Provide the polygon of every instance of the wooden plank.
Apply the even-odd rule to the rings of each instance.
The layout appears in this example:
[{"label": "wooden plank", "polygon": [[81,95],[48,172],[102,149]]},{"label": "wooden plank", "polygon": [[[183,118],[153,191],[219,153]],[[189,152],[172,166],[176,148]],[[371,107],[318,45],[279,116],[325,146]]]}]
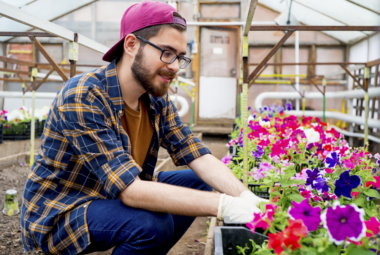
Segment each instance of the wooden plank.
[{"label": "wooden plank", "polygon": [[250,27],[250,31],[288,31],[292,30],[297,31],[380,31],[380,26],[304,26],[306,25],[298,26],[291,26],[265,25],[255,25]]},{"label": "wooden plank", "polygon": [[366,63],[366,66],[369,67],[376,65],[379,65],[380,63],[380,59],[376,59],[378,60],[374,60]]},{"label": "wooden plank", "polygon": [[[194,106],[194,126],[196,126],[198,122],[199,112],[199,86],[200,72],[199,74],[200,66],[200,31],[201,27],[197,27],[196,36],[197,43],[198,47],[197,51],[198,53],[193,56],[193,61],[194,61],[193,65],[193,69],[195,78],[194,80],[196,85],[195,86],[195,96],[194,101],[195,99]],[[198,2],[198,6],[199,8],[199,4]]]},{"label": "wooden plank", "polygon": [[27,88],[27,89],[23,91],[24,93],[28,91],[32,91],[32,89],[24,79],[19,75],[17,75],[21,82],[24,83]]},{"label": "wooden plank", "polygon": [[37,37],[55,37],[57,36],[48,33],[42,32],[8,32],[0,31],[0,36],[4,36],[21,37],[26,37],[30,35]]},{"label": "wooden plank", "polygon": [[204,255],[213,255],[214,245],[214,228],[216,225],[217,220],[216,217],[212,217],[210,222],[209,229],[207,236],[206,244],[205,248]]},{"label": "wooden plank", "polygon": [[29,36],[30,39],[38,49],[41,53],[47,60],[57,73],[60,75],[64,82],[65,82],[69,79],[65,73],[63,71],[52,58],[41,44],[34,36]]},{"label": "wooden plank", "polygon": [[53,67],[46,75],[39,83],[36,87],[35,90],[39,90],[38,89],[48,78],[54,71]]}]

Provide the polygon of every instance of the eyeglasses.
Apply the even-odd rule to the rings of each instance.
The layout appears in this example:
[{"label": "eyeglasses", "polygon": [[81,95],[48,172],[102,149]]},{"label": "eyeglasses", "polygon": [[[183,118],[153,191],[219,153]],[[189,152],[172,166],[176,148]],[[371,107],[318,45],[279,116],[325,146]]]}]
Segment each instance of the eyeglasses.
[{"label": "eyeglasses", "polygon": [[177,54],[172,51],[163,49],[162,48],[158,46],[139,36],[135,36],[139,39],[145,43],[146,43],[161,51],[161,55],[160,60],[165,63],[170,64],[174,62],[177,58],[179,61],[179,68],[183,69],[186,68],[191,61],[191,59],[183,56],[178,56]]}]

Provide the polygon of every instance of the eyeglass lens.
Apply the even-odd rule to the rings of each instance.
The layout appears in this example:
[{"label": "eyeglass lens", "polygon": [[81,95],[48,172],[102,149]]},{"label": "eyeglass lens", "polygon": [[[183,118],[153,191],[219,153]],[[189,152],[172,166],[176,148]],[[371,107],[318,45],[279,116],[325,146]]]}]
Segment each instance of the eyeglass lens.
[{"label": "eyeglass lens", "polygon": [[[177,56],[177,55],[170,51],[164,51],[162,54],[161,59],[163,62],[168,63],[172,63],[176,60]],[[184,68],[188,65],[188,61],[187,60],[180,57],[179,60],[179,66],[180,68]]]}]

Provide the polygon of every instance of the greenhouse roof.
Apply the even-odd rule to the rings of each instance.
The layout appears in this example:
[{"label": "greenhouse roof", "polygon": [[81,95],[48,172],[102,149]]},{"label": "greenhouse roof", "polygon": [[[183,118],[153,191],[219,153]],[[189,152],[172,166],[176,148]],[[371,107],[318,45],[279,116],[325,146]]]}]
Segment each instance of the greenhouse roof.
[{"label": "greenhouse roof", "polygon": [[[45,0],[0,0],[1,1],[14,6],[26,12],[34,15],[46,20],[51,21],[56,19],[64,15],[74,11],[82,7],[99,0],[63,0],[59,1]],[[13,32],[24,32],[33,29],[32,27],[10,19],[0,16],[0,27],[2,32],[8,31]],[[1,36],[0,41],[5,41],[11,39],[11,37],[5,36]]]},{"label": "greenhouse roof", "polygon": [[[376,26],[380,25],[380,0],[296,0],[292,0],[291,13],[302,25],[321,25],[337,26],[341,25],[352,26]],[[365,32],[351,31],[347,32],[341,31],[325,31],[324,33],[344,43],[351,44],[356,42],[374,33],[375,32]],[[282,13],[288,13],[290,4],[290,0],[259,0],[259,3],[275,11]]]}]

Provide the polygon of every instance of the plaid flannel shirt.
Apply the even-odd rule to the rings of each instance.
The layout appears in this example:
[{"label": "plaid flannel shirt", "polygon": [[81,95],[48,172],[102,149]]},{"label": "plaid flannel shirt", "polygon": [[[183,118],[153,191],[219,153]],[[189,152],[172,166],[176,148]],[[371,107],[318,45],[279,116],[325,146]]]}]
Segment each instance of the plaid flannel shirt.
[{"label": "plaid flannel shirt", "polygon": [[167,149],[175,165],[185,165],[197,158],[210,152],[204,144],[192,134],[188,126],[182,123],[173,104],[168,95],[161,97],[155,97],[145,94],[144,101],[148,106],[148,113],[154,129],[154,134],[143,169],[132,159],[129,137],[122,127],[119,119],[123,113],[124,107],[120,86],[118,80],[114,61],[107,66],[76,76],[69,80],[59,92],[52,104],[42,137],[42,145],[27,179],[23,196],[21,223],[22,238],[25,250],[39,250],[54,254],[78,254],[91,243],[86,218],[86,211],[90,202],[96,199],[116,199],[123,190],[139,175],[141,179],[157,181],[153,174],[156,163],[159,147]]}]

